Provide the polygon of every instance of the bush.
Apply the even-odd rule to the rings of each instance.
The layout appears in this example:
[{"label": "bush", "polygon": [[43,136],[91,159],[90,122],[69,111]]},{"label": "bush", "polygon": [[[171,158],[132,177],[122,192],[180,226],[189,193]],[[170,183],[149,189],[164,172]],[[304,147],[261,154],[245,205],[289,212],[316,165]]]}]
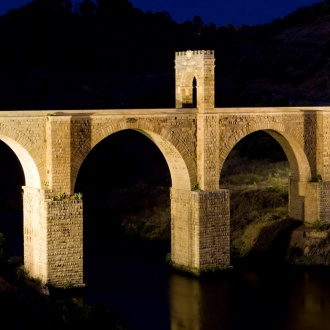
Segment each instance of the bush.
[{"label": "bush", "polygon": [[312,265],[314,264],[313,258],[310,256],[304,255],[303,251],[300,248],[296,247],[290,247],[288,251],[287,259],[289,263],[290,263],[297,266]]},{"label": "bush", "polygon": [[313,222],[312,227],[314,229],[318,231],[324,231],[328,229],[329,227],[329,225],[320,220],[317,220]]}]

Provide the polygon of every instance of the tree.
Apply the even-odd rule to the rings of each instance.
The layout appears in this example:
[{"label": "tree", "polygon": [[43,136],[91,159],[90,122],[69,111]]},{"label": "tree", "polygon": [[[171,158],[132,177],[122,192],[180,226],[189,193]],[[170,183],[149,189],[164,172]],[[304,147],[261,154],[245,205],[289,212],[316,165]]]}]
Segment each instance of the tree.
[{"label": "tree", "polygon": [[116,21],[120,20],[121,19],[126,16],[128,16],[132,13],[133,9],[133,7],[131,3],[127,0],[97,0],[96,2],[97,6],[96,11],[97,15],[102,19],[110,19]]},{"label": "tree", "polygon": [[81,15],[81,16],[86,17],[92,17],[96,10],[96,4],[91,0],[83,0],[79,5],[79,11]]}]

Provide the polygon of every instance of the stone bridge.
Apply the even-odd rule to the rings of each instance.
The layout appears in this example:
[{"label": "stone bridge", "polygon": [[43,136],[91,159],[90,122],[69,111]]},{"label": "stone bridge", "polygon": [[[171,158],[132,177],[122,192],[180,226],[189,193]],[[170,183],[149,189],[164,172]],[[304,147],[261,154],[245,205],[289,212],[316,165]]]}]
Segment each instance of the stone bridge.
[{"label": "stone bridge", "polygon": [[[214,74],[215,60],[213,51],[198,50],[175,53],[176,93],[176,108],[170,109],[110,110],[0,111],[0,137],[16,154],[23,168],[25,179],[23,190],[24,244],[24,264],[30,275],[52,286],[63,287],[69,284],[75,287],[84,286],[83,273],[83,201],[74,189],[79,170],[87,155],[100,141],[119,131],[129,129],[135,130],[148,137],[161,151],[167,161],[172,181],[171,194],[171,257],[174,266],[197,274],[206,269],[220,269],[230,266],[230,192],[219,187],[220,173],[227,156],[235,145],[248,134],[261,130],[272,136],[282,147],[288,159],[291,171],[289,182],[289,215],[308,224],[318,219],[330,222],[330,107],[246,108],[214,108]],[[322,181],[311,180],[318,175]]]}]

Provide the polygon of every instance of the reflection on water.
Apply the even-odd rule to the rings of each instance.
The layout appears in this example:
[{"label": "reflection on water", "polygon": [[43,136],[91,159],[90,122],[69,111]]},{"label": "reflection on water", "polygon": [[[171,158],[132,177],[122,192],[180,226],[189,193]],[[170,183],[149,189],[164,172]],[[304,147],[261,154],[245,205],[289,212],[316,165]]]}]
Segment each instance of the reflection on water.
[{"label": "reflection on water", "polygon": [[287,329],[330,329],[330,274],[329,269],[321,269],[303,272],[296,277],[290,293],[289,302],[289,306],[290,316],[287,323]]},{"label": "reflection on water", "polygon": [[[131,241],[120,237],[107,236],[107,239],[95,239],[85,242],[84,269],[86,286],[84,294],[84,302],[88,304],[106,303],[110,309],[123,315],[131,325],[131,329],[148,330],[233,330],[245,328],[259,330],[323,330],[330,329],[330,269],[325,267],[314,268],[306,270],[280,266],[235,264],[233,270],[216,279],[198,279],[173,272],[166,264],[163,257],[167,253],[160,248]],[[6,234],[12,254],[23,255],[22,224],[21,214],[0,213],[0,231]]]},{"label": "reflection on water", "polygon": [[221,279],[205,281],[178,275],[170,275],[170,294],[171,326],[172,330],[184,329],[188,330],[238,329],[246,328],[257,329],[309,329],[330,329],[330,270],[323,268],[308,270],[287,268],[267,269],[249,268],[245,266],[241,269],[235,270]]},{"label": "reflection on water", "polygon": [[275,330],[283,329],[294,330],[321,330],[330,328],[330,268],[317,268],[306,270],[283,266],[255,265],[236,265],[233,270],[215,279],[199,279],[176,273],[168,269],[162,259],[155,259],[147,253],[153,247],[144,247],[132,245],[130,249],[122,247],[128,242],[121,241],[121,250],[114,248],[111,252],[105,253],[111,262],[110,266],[102,269],[103,275],[96,275],[88,279],[87,284],[94,285],[99,282],[99,300],[101,291],[109,306],[121,313],[127,314],[132,325],[132,329],[211,330],[233,330],[245,328]]},{"label": "reflection on water", "polygon": [[170,295],[169,304],[170,306],[171,330],[186,329],[196,330],[203,329],[226,329],[226,322],[229,313],[227,300],[228,296],[228,287],[227,282],[220,282],[215,286],[208,285],[207,283],[202,283],[197,279],[175,274],[170,275]]},{"label": "reflection on water", "polygon": [[170,302],[169,302],[171,310],[171,329],[200,329],[201,323],[200,311],[201,307],[200,305],[201,299],[201,289],[198,281],[188,280],[182,276],[172,275],[170,278]]}]

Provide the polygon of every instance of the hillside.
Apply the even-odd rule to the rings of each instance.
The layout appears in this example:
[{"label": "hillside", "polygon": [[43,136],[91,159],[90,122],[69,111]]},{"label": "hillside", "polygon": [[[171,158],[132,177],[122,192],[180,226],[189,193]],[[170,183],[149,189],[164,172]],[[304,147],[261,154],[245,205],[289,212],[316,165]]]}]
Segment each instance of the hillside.
[{"label": "hillside", "polygon": [[328,72],[329,66],[330,45],[327,39],[330,23],[330,4],[326,0],[310,7],[303,7],[292,14],[264,25],[235,27],[230,25],[224,26],[203,23],[198,16],[182,24],[175,23],[167,13],[144,13],[126,0],[119,0],[109,3],[100,0],[100,7],[87,12],[76,6],[74,11],[71,1],[53,1],[45,2],[34,0],[29,4],[0,17],[0,29],[7,32],[0,35],[2,50],[0,56],[0,110],[29,109],[132,108],[174,107],[174,51],[193,49],[215,49],[216,65],[216,107],[250,106],[323,105],[330,104]]}]

